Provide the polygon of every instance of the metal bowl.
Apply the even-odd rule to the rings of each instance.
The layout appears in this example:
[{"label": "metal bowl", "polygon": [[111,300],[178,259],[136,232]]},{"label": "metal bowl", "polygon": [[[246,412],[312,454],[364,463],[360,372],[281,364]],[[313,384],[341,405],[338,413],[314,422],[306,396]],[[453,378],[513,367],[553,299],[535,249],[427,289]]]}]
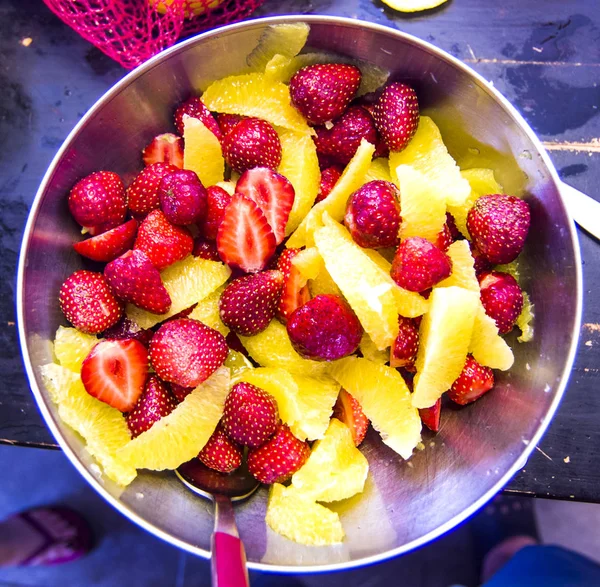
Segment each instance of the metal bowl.
[{"label": "metal bowl", "polygon": [[53,360],[49,342],[64,319],[57,304],[57,293],[63,280],[83,263],[70,245],[80,236],[68,213],[66,194],[78,179],[98,169],[114,170],[130,182],[140,165],[140,150],[154,135],[170,128],[173,106],[210,81],[239,71],[267,24],[301,21],[310,23],[309,47],[369,62],[392,71],[392,79],[407,80],[416,87],[423,110],[437,122],[453,156],[462,167],[492,167],[508,193],[524,196],[532,207],[532,227],[522,259],[523,285],[532,297],[536,312],[534,341],[524,345],[512,340],[516,361],[509,373],[499,375],[496,389],[468,408],[444,411],[442,429],[437,436],[424,435],[424,448],[406,463],[370,434],[363,448],[372,468],[364,494],[338,506],[347,535],[344,545],[332,547],[300,547],[265,528],[266,489],[237,508],[237,517],[250,568],[283,572],[309,572],[357,567],[411,551],[450,530],[487,502],[522,466],[547,427],[561,399],[573,361],[579,331],[582,295],[579,249],[574,227],[561,199],[557,174],[538,139],[514,108],[482,78],[450,55],[419,39],[382,26],[337,17],[301,16],[255,20],[205,33],[160,54],[124,78],[92,107],[66,140],[46,174],[33,205],[23,239],[18,278],[19,333],[28,376],[40,410],[61,447],[83,476],[108,502],[137,524],[172,544],[203,557],[209,556],[212,515],[210,505],[188,492],[171,473],[143,473],[124,491],[105,479],[82,446],[81,439],[60,421],[40,378],[40,366]]}]

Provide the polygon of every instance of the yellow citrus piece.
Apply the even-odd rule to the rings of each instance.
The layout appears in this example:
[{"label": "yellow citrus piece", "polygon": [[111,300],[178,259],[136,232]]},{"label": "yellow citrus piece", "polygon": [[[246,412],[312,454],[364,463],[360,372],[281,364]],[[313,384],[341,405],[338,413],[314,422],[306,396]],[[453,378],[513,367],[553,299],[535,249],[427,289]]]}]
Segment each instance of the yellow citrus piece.
[{"label": "yellow citrus piece", "polygon": [[513,353],[510,347],[503,338],[499,335],[497,327],[494,320],[486,314],[484,307],[480,301],[476,312],[471,340],[469,346],[469,351],[478,362],[483,365],[493,369],[508,370],[512,365],[514,361]]},{"label": "yellow citrus piece", "polygon": [[[201,15],[221,5],[226,0],[188,0],[186,3],[185,17],[190,18]],[[156,7],[157,12],[161,14],[165,14],[168,7],[172,4],[174,0],[149,0],[149,4]]]},{"label": "yellow citrus piece", "polygon": [[380,435],[384,443],[406,459],[410,458],[414,449],[421,439],[421,421],[417,409],[412,405],[410,392],[403,378],[397,370],[388,366],[375,363],[364,358],[348,357],[338,361],[330,369],[331,374],[360,404],[364,412]]},{"label": "yellow citrus piece", "polygon": [[218,289],[211,293],[196,305],[193,311],[188,316],[188,318],[197,320],[214,329],[220,332],[223,336],[227,336],[229,330],[223,323],[220,317],[219,308],[219,301],[224,288],[225,287],[219,287]]},{"label": "yellow citrus piece", "polygon": [[371,181],[380,180],[385,181],[392,182],[392,180],[389,169],[389,160],[385,158],[375,158],[371,163],[368,169],[364,180],[366,184]]},{"label": "yellow citrus piece", "polygon": [[317,295],[328,294],[343,297],[342,293],[326,269],[324,268],[315,278],[308,281],[308,286],[312,297],[316,297]]},{"label": "yellow citrus piece", "polygon": [[248,370],[252,370],[253,366],[251,362],[240,352],[230,349],[228,353],[227,359],[225,361],[224,366],[229,368],[231,373],[232,379],[234,379],[240,375],[243,371]]},{"label": "yellow citrus piece", "polygon": [[264,30],[257,45],[247,58],[247,64],[255,71],[264,71],[266,66],[274,56],[279,54],[288,59],[298,54],[302,49],[306,43],[310,29],[306,23],[289,23],[285,24],[268,25]]},{"label": "yellow citrus piece", "polygon": [[291,58],[281,54],[275,54],[268,62],[265,67],[265,76],[269,81],[276,82],[282,82],[287,83],[298,69],[295,58]]},{"label": "yellow citrus piece", "polygon": [[446,2],[448,0],[382,0],[383,3],[395,10],[408,13],[422,11],[435,8]]},{"label": "yellow citrus piece", "polygon": [[308,247],[302,250],[293,257],[292,263],[305,279],[315,279],[324,268],[324,262],[316,247]]},{"label": "yellow citrus piece", "polygon": [[295,193],[294,201],[286,227],[286,234],[289,234],[295,230],[310,210],[320,189],[320,172],[315,143],[309,135],[301,135],[291,131],[279,133],[282,150],[282,156],[278,171],[291,182]]},{"label": "yellow citrus piece", "polygon": [[232,181],[221,181],[214,185],[216,185],[220,187],[230,195],[232,196],[235,192],[236,183]]},{"label": "yellow citrus piece", "polygon": [[[68,373],[59,373],[63,367],[51,364],[42,367],[42,377],[54,401],[58,400],[58,413],[62,421],[76,431],[85,441],[87,450],[98,462],[107,476],[119,485],[126,486],[136,477],[137,473],[134,467],[125,461],[116,453],[130,441],[130,433],[124,417],[121,412],[98,400],[87,393],[79,377],[65,369]],[[53,386],[60,386],[60,389],[50,390]]]},{"label": "yellow citrus piece", "polygon": [[335,220],[340,221],[344,218],[347,201],[350,195],[364,184],[364,180],[366,173],[369,168],[375,147],[363,139],[360,144],[354,156],[347,166],[327,198],[316,204],[310,211],[287,242],[286,246],[290,248],[306,246],[312,246],[314,239],[314,231],[322,226],[322,216],[325,211]]},{"label": "yellow citrus piece", "polygon": [[54,353],[60,364],[60,365],[78,373],[80,372],[82,363],[92,349],[99,341],[97,337],[89,334],[83,333],[74,328],[59,326],[55,336],[54,345]]},{"label": "yellow citrus piece", "polygon": [[475,317],[480,305],[479,293],[454,286],[443,288],[434,288],[430,297],[430,306],[421,323],[419,334],[419,348],[416,361],[417,372],[414,381],[413,405],[418,408],[426,408],[432,406],[443,393],[448,390],[460,374],[464,366],[472,335]]},{"label": "yellow citrus piece", "polygon": [[288,88],[284,83],[272,81],[262,73],[250,73],[234,76],[230,76],[214,82],[208,87],[202,96],[203,101],[209,110],[218,112],[242,115],[261,118],[275,125],[304,134],[314,134],[313,130],[309,128],[304,118],[292,105]]},{"label": "yellow citrus piece", "polygon": [[148,312],[130,304],[126,308],[126,315],[142,328],[150,328],[155,325],[203,300],[227,281],[231,273],[230,269],[222,263],[190,256],[169,266],[160,273],[164,285],[170,295],[172,303],[169,313],[159,315]]},{"label": "yellow citrus piece", "polygon": [[405,149],[400,152],[392,152],[389,158],[391,175],[396,180],[396,169],[401,165],[409,165],[424,174],[429,181],[437,187],[435,188],[448,204],[459,206],[463,204],[469,195],[470,189],[468,181],[461,176],[459,169],[443,142],[440,131],[431,118],[421,115],[417,131]]},{"label": "yellow citrus piece", "polygon": [[213,375],[194,390],[168,415],[159,420],[148,430],[132,440],[116,454],[126,462],[137,468],[157,470],[174,469],[198,455],[214,431],[222,415],[224,403],[230,387],[230,370],[222,366]]},{"label": "yellow citrus piece", "polygon": [[464,240],[453,242],[448,248],[447,253],[451,260],[452,264],[452,272],[450,276],[438,283],[435,287],[447,287],[456,286],[461,287],[479,294],[480,290],[474,267],[474,260],[471,253],[468,241]]},{"label": "yellow citrus piece", "polygon": [[271,529],[281,535],[300,544],[312,546],[323,546],[341,543],[345,535],[338,514],[325,507],[309,499],[302,497],[302,493],[292,487],[286,487],[276,483],[271,488],[268,501],[266,516],[266,522]]},{"label": "yellow citrus piece", "polygon": [[219,139],[199,120],[195,118],[184,116],[184,159],[183,168],[194,171],[204,186],[210,186],[223,181],[225,164]]},{"label": "yellow citrus piece", "polygon": [[332,502],[349,498],[363,491],[369,468],[367,460],[355,446],[350,429],[343,423],[333,417],[322,439],[317,441],[312,448],[311,453],[307,461],[292,477],[292,485],[304,496],[315,501]]},{"label": "yellow citrus piece", "polygon": [[382,350],[378,350],[368,334],[364,333],[360,342],[359,349],[363,356],[373,362],[381,364],[386,364],[389,360],[389,349]]},{"label": "yellow citrus piece", "polygon": [[527,292],[523,292],[523,307],[521,312],[517,319],[516,324],[521,331],[521,335],[516,339],[520,342],[528,342],[533,338],[534,328],[532,323],[534,318],[534,307]]}]

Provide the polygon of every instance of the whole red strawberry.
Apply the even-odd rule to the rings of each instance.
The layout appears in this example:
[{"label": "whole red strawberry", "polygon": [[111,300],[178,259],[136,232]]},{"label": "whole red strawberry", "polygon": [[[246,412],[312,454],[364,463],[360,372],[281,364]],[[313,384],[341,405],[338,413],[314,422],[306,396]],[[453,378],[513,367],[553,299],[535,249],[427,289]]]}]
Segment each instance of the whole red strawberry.
[{"label": "whole red strawberry", "polygon": [[160,202],[158,192],[161,181],[163,177],[178,170],[176,166],[167,163],[158,162],[149,165],[142,170],[135,178],[127,189],[127,201],[128,207],[133,215],[140,218],[145,216],[153,210],[159,208]]},{"label": "whole red strawberry", "polygon": [[104,270],[104,277],[117,297],[121,300],[135,305],[145,310],[158,314],[166,313],[171,308],[171,298],[162,282],[160,274],[145,253],[140,250],[127,251],[127,253],[107,264]]},{"label": "whole red strawberry", "polygon": [[448,227],[452,241],[460,240],[464,239],[464,237],[457,227],[456,222],[454,217],[451,213],[447,212],[446,215],[446,226]]},{"label": "whole red strawberry", "polygon": [[419,121],[419,106],[416,93],[412,87],[402,83],[392,83],[384,89],[373,109],[373,117],[377,128],[382,138],[391,151],[402,151],[407,145],[417,129]]},{"label": "whole red strawberry", "polygon": [[116,298],[102,274],[85,270],[80,270],[75,272],[65,280],[60,289],[59,296],[59,305],[66,318],[74,327],[83,332],[91,334],[96,334],[102,332],[117,322],[123,313],[123,306]]},{"label": "whole red strawberry", "polygon": [[180,169],[183,168],[183,149],[184,147],[182,138],[172,133],[165,133],[157,136],[143,149],[142,156],[144,163],[147,166],[157,163],[161,163],[170,164]]},{"label": "whole red strawberry", "polygon": [[200,223],[200,229],[205,239],[213,241],[217,238],[218,229],[223,218],[227,206],[231,200],[231,195],[221,187],[215,185],[207,188],[207,212],[205,217]]},{"label": "whole red strawberry", "polygon": [[437,432],[439,431],[441,416],[441,398],[439,398],[434,405],[428,408],[423,408],[418,410],[422,422],[427,428],[433,432]]},{"label": "whole red strawberry", "polygon": [[179,135],[183,136],[184,132],[184,124],[183,117],[186,115],[199,120],[221,141],[222,134],[218,124],[214,117],[199,97],[192,97],[178,106],[174,115],[174,123]]},{"label": "whole red strawberry", "polygon": [[136,236],[138,224],[136,220],[133,219],[125,223],[108,231],[80,242],[74,243],[73,247],[76,252],[85,257],[100,262],[108,262],[114,259],[132,247]]},{"label": "whole red strawberry", "polygon": [[277,264],[277,268],[283,276],[284,283],[281,298],[277,310],[277,317],[285,324],[291,313],[299,307],[305,304],[310,298],[310,293],[307,285],[307,281],[295,267],[292,263],[293,258],[300,252],[300,249],[290,248],[285,248],[280,255]]},{"label": "whole red strawberry", "polygon": [[135,405],[132,411],[128,413],[126,420],[133,439],[149,429],[158,421],[172,412],[177,405],[177,403],[164,383],[155,375],[150,375],[147,380],[142,394]]},{"label": "whole red strawberry", "polygon": [[165,322],[154,335],[150,344],[150,361],[157,375],[163,380],[174,383],[184,387],[196,387],[213,374],[224,362],[227,357],[228,349],[225,339],[219,332],[195,320],[184,318]]},{"label": "whole red strawberry", "polygon": [[178,170],[163,177],[159,186],[158,194],[161,208],[167,220],[176,225],[187,225],[203,221],[207,211],[207,192],[203,185],[194,171],[186,170]]},{"label": "whole red strawberry", "polygon": [[320,187],[319,192],[314,203],[317,203],[325,199],[330,193],[341,176],[343,171],[340,167],[334,165],[326,168],[321,172]]},{"label": "whole red strawberry", "polygon": [[448,393],[449,398],[454,402],[460,405],[465,405],[476,400],[488,391],[494,387],[494,377],[492,369],[481,365],[470,355],[468,355],[465,365],[461,373],[452,386]]},{"label": "whole red strawberry", "polygon": [[351,195],[347,204],[344,222],[356,243],[361,247],[373,249],[396,246],[399,240],[398,235],[401,221],[398,189],[395,185],[387,181],[375,180],[365,184]]},{"label": "whole red strawberry", "polygon": [[292,103],[312,125],[324,124],[341,116],[356,93],[361,82],[361,72],[356,66],[344,64],[317,64],[301,68],[291,79],[289,86]]},{"label": "whole red strawberry", "polygon": [[107,340],[117,340],[134,339],[139,341],[147,348],[154,333],[151,329],[142,329],[137,323],[125,316],[123,316],[118,322],[103,332],[103,338]]},{"label": "whole red strawberry", "polygon": [[477,199],[474,205],[469,211],[467,218],[467,228],[472,238],[474,243],[484,256],[493,264],[505,264],[514,260],[523,249],[530,225],[530,212],[528,203],[519,198],[502,194],[483,196]]},{"label": "whole red strawberry", "polygon": [[234,332],[244,336],[253,336],[264,330],[273,318],[280,302],[284,281],[282,273],[276,270],[269,270],[235,279],[226,287],[221,296],[219,304],[220,317],[224,324]]},{"label": "whole red strawberry", "polygon": [[354,155],[363,138],[373,145],[377,144],[379,140],[378,134],[371,114],[361,106],[351,106],[334,122],[331,128],[323,126],[315,128],[317,134],[314,141],[319,154],[330,159],[343,167],[347,165]]},{"label": "whole red strawberry", "polygon": [[179,404],[195,389],[192,387],[184,387],[179,385],[175,383],[170,383],[170,387],[172,395],[173,395]]},{"label": "whole red strawberry", "polygon": [[184,258],[193,251],[193,238],[191,233],[187,228],[170,223],[161,210],[154,210],[143,220],[139,228],[137,237],[133,248],[143,251],[148,257],[156,268],[160,270]]},{"label": "whole red strawberry", "polygon": [[224,138],[237,124],[239,122],[247,117],[242,115],[223,113],[218,113],[216,117],[221,133]]},{"label": "whole red strawberry", "polygon": [[448,250],[449,246],[453,243],[453,239],[450,227],[445,223],[442,229],[438,234],[436,239],[434,243],[439,249],[445,252]]},{"label": "whole red strawberry", "polygon": [[127,208],[124,185],[119,176],[115,173],[107,171],[99,171],[89,175],[75,184],[70,193],[68,199],[69,209],[75,221],[85,228],[93,235],[99,234],[122,224],[125,218]]},{"label": "whole red strawberry", "polygon": [[419,330],[414,320],[400,316],[398,317],[399,327],[399,332],[390,349],[390,366],[396,368],[403,367],[411,372],[414,368],[419,344]]},{"label": "whole red strawberry", "polygon": [[511,331],[523,307],[523,296],[522,291],[516,280],[509,274],[496,271],[480,274],[479,279],[481,300],[487,315],[494,319],[498,328],[500,334],[505,334]]},{"label": "whole red strawberry", "polygon": [[315,297],[293,312],[287,321],[287,332],[293,347],[302,357],[319,361],[330,361],[342,358],[355,352],[358,347],[363,333],[363,329],[358,319],[348,304],[338,296],[326,294],[322,294]]},{"label": "whole red strawberry", "polygon": [[302,467],[310,455],[310,448],[308,444],[298,439],[292,434],[287,425],[280,425],[274,435],[263,445],[250,451],[248,455],[248,471],[259,481],[266,484],[283,483],[290,479],[292,475]]},{"label": "whole red strawberry", "polygon": [[225,136],[222,142],[223,155],[228,165],[233,169],[241,173],[249,169],[257,167],[277,168],[281,160],[281,144],[276,131],[272,125],[266,121],[256,118],[247,118],[237,123]]},{"label": "whole red strawberry", "polygon": [[423,292],[447,277],[451,274],[452,266],[450,258],[436,246],[424,238],[418,237],[410,237],[401,242],[394,257],[391,270],[391,276],[399,286],[410,291]]},{"label": "whole red strawberry", "polygon": [[199,237],[194,240],[194,245],[192,253],[195,257],[199,257],[208,260],[219,262],[221,261],[217,247],[215,241],[207,241],[200,237]]},{"label": "whole red strawberry", "polygon": [[238,468],[242,462],[242,452],[239,445],[232,441],[226,434],[221,424],[219,424],[207,443],[198,455],[198,459],[206,466],[222,473],[229,473]]},{"label": "whole red strawberry", "polygon": [[333,416],[342,422],[346,424],[351,431],[355,446],[359,446],[362,442],[368,430],[370,422],[364,413],[360,404],[354,397],[345,390],[341,389],[337,400],[333,410]]}]

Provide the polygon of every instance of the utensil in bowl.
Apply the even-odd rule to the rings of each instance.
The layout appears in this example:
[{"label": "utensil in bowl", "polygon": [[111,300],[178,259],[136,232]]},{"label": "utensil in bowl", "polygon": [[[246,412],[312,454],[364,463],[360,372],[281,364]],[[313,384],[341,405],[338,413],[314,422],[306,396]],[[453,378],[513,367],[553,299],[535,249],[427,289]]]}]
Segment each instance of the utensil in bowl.
[{"label": "utensil in bowl", "polygon": [[561,194],[568,209],[575,222],[592,235],[600,240],[600,203],[582,192],[563,182],[561,188]]},{"label": "utensil in bowl", "polygon": [[64,322],[55,297],[64,278],[84,264],[70,246],[80,235],[67,210],[66,195],[77,179],[99,169],[114,170],[129,182],[141,164],[140,150],[157,134],[170,128],[174,106],[215,79],[239,72],[268,24],[304,21],[311,26],[307,50],[327,51],[390,69],[392,79],[404,79],[415,86],[423,109],[439,126],[451,153],[462,167],[492,167],[507,193],[526,196],[532,211],[531,231],[521,261],[522,284],[535,303],[535,338],[525,345],[511,339],[516,359],[512,370],[498,375],[496,389],[466,409],[446,411],[438,436],[424,436],[424,449],[405,462],[370,434],[362,449],[371,466],[365,495],[345,507],[341,518],[347,535],[343,545],[317,548],[295,544],[269,530],[265,525],[266,489],[259,489],[252,499],[236,505],[236,517],[251,569],[285,572],[309,572],[346,569],[372,563],[413,550],[453,528],[484,505],[521,468],[546,429],[564,392],[575,354],[581,318],[581,262],[575,228],[561,198],[559,177],[539,140],[517,112],[492,86],[460,61],[424,41],[386,27],[338,17],[288,16],[246,22],[215,30],[183,42],[152,59],[119,82],[90,109],[64,143],[45,176],[30,213],[20,257],[17,294],[20,338],[28,376],[41,413],[68,457],[88,481],[111,504],[136,523],[174,545],[204,557],[209,557],[213,513],[171,474],[143,472],[125,491],[97,474],[97,468],[74,433],[61,422],[40,378],[39,366],[52,360],[51,341],[58,325]]}]

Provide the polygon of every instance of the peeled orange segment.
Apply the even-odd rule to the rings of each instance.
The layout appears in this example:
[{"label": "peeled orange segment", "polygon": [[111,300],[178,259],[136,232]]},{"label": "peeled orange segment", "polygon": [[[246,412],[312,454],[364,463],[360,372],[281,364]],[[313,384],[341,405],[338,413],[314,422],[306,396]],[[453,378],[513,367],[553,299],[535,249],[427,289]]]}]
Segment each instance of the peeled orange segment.
[{"label": "peeled orange segment", "polygon": [[266,522],[271,529],[281,535],[300,544],[312,546],[323,546],[341,543],[345,535],[338,514],[325,507],[309,499],[302,497],[302,493],[292,487],[288,487],[275,483],[271,488],[268,501],[266,516]]},{"label": "peeled orange segment", "polygon": [[462,205],[458,206],[448,205],[448,211],[453,215],[457,227],[464,236],[469,239],[471,238],[466,226],[467,216],[469,211],[479,197],[490,194],[503,193],[503,189],[495,179],[493,170],[484,168],[475,168],[461,171],[461,176],[469,182],[470,188],[470,194]]},{"label": "peeled orange segment", "polygon": [[364,333],[359,346],[360,351],[364,357],[375,363],[384,364],[389,361],[389,349],[382,350],[378,350],[368,334]]},{"label": "peeled orange segment", "polygon": [[402,239],[416,236],[420,236],[434,242],[446,221],[446,204],[443,192],[439,190],[439,186],[428,180],[427,176],[413,167],[406,165],[401,165],[396,168],[397,181],[400,191],[400,198],[402,222],[400,230],[400,235]]},{"label": "peeled orange segment", "polygon": [[252,73],[227,77],[212,83],[202,95],[202,99],[209,110],[224,113],[236,114],[261,118],[275,125],[304,134],[314,134],[300,113],[292,106],[288,87],[284,83],[271,81],[262,73]]},{"label": "peeled orange segment", "polygon": [[230,195],[232,196],[235,192],[236,183],[235,182],[230,180],[231,181],[221,181],[216,184],[219,188],[220,187]]},{"label": "peeled orange segment", "polygon": [[123,413],[98,400],[87,393],[79,377],[69,370],[54,364],[42,366],[42,377],[52,398],[58,405],[58,414],[62,421],[76,431],[85,441],[88,453],[97,460],[107,477],[122,486],[128,485],[137,475],[135,468],[120,457],[117,452],[130,441],[130,434]]},{"label": "peeled orange segment", "polygon": [[292,476],[292,485],[304,496],[315,501],[331,502],[349,498],[363,491],[369,468],[367,460],[355,446],[350,429],[337,419],[332,418],[323,438],[315,443],[307,462]]},{"label": "peeled orange segment", "polygon": [[315,143],[310,136],[287,131],[279,134],[282,150],[282,156],[278,171],[291,182],[294,189],[295,195],[293,204],[286,227],[286,234],[290,234],[298,227],[302,220],[308,213],[313,205],[320,188],[320,172]]},{"label": "peeled orange segment", "polygon": [[248,370],[252,370],[253,366],[251,362],[247,359],[247,357],[240,352],[230,349],[228,353],[227,359],[225,361],[224,366],[230,369],[232,380],[236,380],[236,379],[243,371]]},{"label": "peeled orange segment", "polygon": [[527,292],[523,292],[523,307],[521,312],[517,319],[516,324],[521,331],[521,335],[516,339],[520,342],[528,342],[533,338],[534,330],[533,324],[534,314],[534,307]]},{"label": "peeled orange segment", "polygon": [[247,56],[247,64],[255,71],[264,71],[267,64],[275,55],[279,54],[288,59],[298,54],[302,49],[306,43],[310,29],[306,23],[291,23],[287,24],[280,24],[270,25],[265,28],[259,40],[258,44],[251,53]]},{"label": "peeled orange segment", "polygon": [[220,316],[219,307],[219,301],[224,288],[225,287],[220,287],[210,294],[197,304],[193,311],[188,316],[188,318],[198,320],[208,326],[220,332],[223,336],[227,336],[229,330],[223,323]]},{"label": "peeled orange segment", "polygon": [[184,116],[184,168],[195,172],[204,186],[210,186],[223,181],[225,165],[219,140],[201,121],[195,118]]},{"label": "peeled orange segment", "polygon": [[297,70],[297,65],[295,59],[287,57],[281,54],[276,54],[267,63],[264,70],[266,79],[272,82],[282,82],[287,83]]},{"label": "peeled orange segment", "polygon": [[417,409],[412,405],[410,392],[403,378],[396,369],[375,363],[364,358],[348,357],[338,361],[330,368],[330,373],[360,404],[364,413],[381,436],[383,442],[407,460],[421,439],[421,421]]},{"label": "peeled orange segment", "polygon": [[59,326],[55,336],[54,345],[54,353],[61,366],[78,373],[80,372],[82,363],[92,349],[99,341],[97,337],[89,334],[83,333],[74,328]]},{"label": "peeled orange segment", "polygon": [[512,365],[514,361],[514,356],[510,347],[503,338],[499,335],[497,327],[494,320],[486,314],[484,307],[480,301],[475,317],[472,336],[469,346],[469,353],[472,354],[476,361],[483,365],[493,369],[508,370]]},{"label": "peeled orange segment", "polygon": [[279,367],[293,373],[310,376],[318,376],[323,374],[327,367],[325,363],[304,359],[293,349],[285,326],[274,319],[265,330],[253,337],[240,337],[242,343],[252,358],[260,365],[266,367]]},{"label": "peeled orange segment", "polygon": [[198,455],[214,431],[222,415],[224,403],[230,387],[230,370],[222,366],[213,375],[194,390],[168,415],[159,420],[148,430],[132,440],[117,452],[117,456],[136,468],[158,470],[173,469]]},{"label": "peeled orange segment", "polygon": [[343,297],[342,293],[327,270],[325,268],[318,274],[316,278],[309,280],[308,285],[311,296],[316,297],[317,295],[328,294]]},{"label": "peeled orange segment", "polygon": [[309,247],[302,250],[295,255],[292,260],[292,263],[304,278],[309,279],[315,279],[324,268],[324,262],[316,247]]},{"label": "peeled orange segment", "polygon": [[383,3],[395,10],[408,13],[428,10],[439,6],[448,0],[382,0]]},{"label": "peeled orange segment", "polygon": [[393,178],[397,181],[396,170],[400,165],[408,165],[420,172],[433,184],[440,197],[445,198],[447,204],[458,206],[463,204],[469,195],[470,187],[467,180],[462,177],[459,169],[443,142],[440,131],[431,118],[425,116],[421,116],[417,130],[407,147],[402,152],[392,152],[389,159],[390,163],[390,171]]},{"label": "peeled orange segment", "polygon": [[363,139],[360,144],[354,156],[347,166],[327,198],[316,204],[310,211],[287,242],[286,247],[291,248],[306,246],[312,246],[314,241],[314,231],[322,226],[322,216],[325,211],[335,220],[340,221],[344,218],[347,201],[351,194],[363,185],[366,173],[369,168],[375,147]]},{"label": "peeled orange segment", "polygon": [[130,304],[126,308],[126,315],[142,328],[147,329],[186,309],[203,300],[227,281],[231,273],[230,269],[222,263],[190,256],[164,269],[161,273],[162,282],[170,295],[172,303],[169,313],[159,315],[148,312]]},{"label": "peeled orange segment", "polygon": [[448,390],[460,374],[464,366],[472,335],[475,318],[480,304],[479,293],[455,286],[444,288],[434,288],[429,300],[430,306],[421,323],[419,334],[419,348],[416,361],[417,373],[414,380],[414,392],[412,398],[413,405],[418,408],[426,408],[432,406],[443,393]]},{"label": "peeled orange segment", "polygon": [[389,167],[389,160],[385,158],[377,158],[372,161],[368,169],[364,179],[365,183],[372,181],[378,180],[392,182]]},{"label": "peeled orange segment", "polygon": [[461,240],[453,243],[448,247],[447,254],[451,258],[452,266],[452,272],[450,276],[438,283],[435,287],[446,287],[457,286],[475,292],[479,294],[480,290],[474,267],[474,260],[467,240]]}]

